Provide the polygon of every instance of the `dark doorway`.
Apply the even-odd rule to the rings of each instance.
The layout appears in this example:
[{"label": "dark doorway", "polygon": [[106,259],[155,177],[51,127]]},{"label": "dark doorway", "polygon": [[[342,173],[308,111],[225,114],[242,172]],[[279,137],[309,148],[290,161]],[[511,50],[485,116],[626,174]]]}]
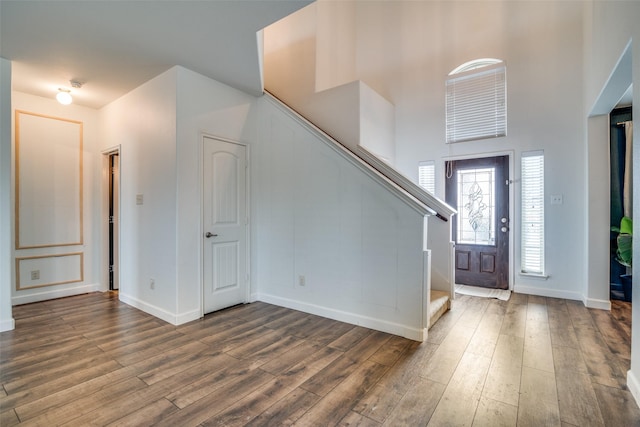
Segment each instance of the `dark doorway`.
[{"label": "dark doorway", "polygon": [[[630,200],[625,200],[625,173],[630,173],[628,156],[630,147],[626,137],[626,122],[632,121],[632,106],[614,109],[610,114],[610,227],[619,229],[623,217],[630,214]],[[616,300],[631,301],[631,282],[630,274],[625,266],[617,260],[618,240],[618,232],[611,230],[610,235],[610,298]],[[626,192],[630,193],[633,189],[627,188]]]},{"label": "dark doorway", "polygon": [[109,183],[109,215],[108,219],[109,259],[109,290],[119,290],[119,276],[118,272],[119,226],[119,153],[113,153],[109,155],[109,175],[108,179]]}]

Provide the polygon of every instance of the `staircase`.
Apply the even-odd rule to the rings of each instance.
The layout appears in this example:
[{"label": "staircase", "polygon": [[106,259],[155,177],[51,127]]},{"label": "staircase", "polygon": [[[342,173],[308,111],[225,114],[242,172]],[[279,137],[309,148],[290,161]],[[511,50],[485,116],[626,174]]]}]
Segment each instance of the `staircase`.
[{"label": "staircase", "polygon": [[[450,219],[455,210],[395,169],[395,106],[363,81],[357,79],[354,62],[356,42],[350,32],[353,25],[350,8],[357,5],[335,4],[331,2],[317,2],[264,29],[264,79],[267,96],[280,103],[330,142],[335,148],[385,182],[388,190],[424,214],[423,237],[423,249],[427,267],[424,327],[431,327],[450,307],[455,294],[452,277],[453,267],[453,245],[451,241]],[[340,22],[334,22],[335,16],[341,16]],[[332,25],[322,25],[330,21]]]},{"label": "staircase", "polygon": [[[424,216],[423,226],[421,232],[423,236],[423,250],[425,262],[425,316],[423,323],[427,329],[432,327],[438,319],[450,309],[454,294],[453,283],[450,279],[451,263],[453,248],[450,238],[450,218],[455,212],[451,207],[404,176],[387,163],[360,145],[350,147],[339,142],[271,94],[266,91],[265,98],[302,124],[343,157],[348,158],[354,165],[364,170],[384,185],[386,189]],[[438,255],[437,261],[441,262],[440,268],[432,268],[432,255]]]}]

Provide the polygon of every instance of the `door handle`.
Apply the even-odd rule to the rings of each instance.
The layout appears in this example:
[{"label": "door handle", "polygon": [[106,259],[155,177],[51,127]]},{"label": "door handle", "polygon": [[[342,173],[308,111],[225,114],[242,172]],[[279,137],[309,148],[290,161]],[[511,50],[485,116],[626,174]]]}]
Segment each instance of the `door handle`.
[{"label": "door handle", "polygon": [[508,227],[504,226],[502,228],[501,226],[501,230],[504,234],[505,233],[509,230]]},{"label": "door handle", "polygon": [[207,232],[205,235],[206,238],[217,237],[218,235],[219,234],[214,234],[210,232]]}]

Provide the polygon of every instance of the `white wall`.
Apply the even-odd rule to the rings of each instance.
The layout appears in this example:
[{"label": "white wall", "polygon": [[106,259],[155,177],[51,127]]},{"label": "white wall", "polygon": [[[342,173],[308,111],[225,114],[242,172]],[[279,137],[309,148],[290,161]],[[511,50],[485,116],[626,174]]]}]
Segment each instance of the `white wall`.
[{"label": "white wall", "polygon": [[11,127],[12,116],[11,111],[11,62],[0,57],[0,332],[14,329],[15,323],[12,314],[11,302],[12,284],[12,249],[13,245],[12,234],[11,183],[12,167],[11,154],[12,150]]},{"label": "white wall", "polygon": [[[177,312],[179,322],[201,316],[202,261],[202,240],[201,197],[201,163],[202,135],[206,134],[250,145],[256,142],[256,98],[184,68],[178,66],[177,71],[177,272]],[[258,257],[254,250],[251,258]]]},{"label": "white wall", "polygon": [[[174,324],[180,324],[202,317],[202,273],[201,191],[201,156],[202,136],[206,134],[249,144],[256,140],[256,98],[181,67],[174,67],[102,109],[103,149],[120,145],[121,185],[121,210],[120,297],[124,301]],[[136,205],[137,194],[143,194],[144,205]],[[150,279],[155,280],[155,290],[150,288]]]},{"label": "white wall", "polygon": [[[510,153],[515,170],[510,171],[515,186],[511,227],[516,234],[519,229],[519,162],[522,151],[544,149],[546,161],[546,191],[548,195],[563,195],[563,205],[546,205],[546,241],[547,281],[514,273],[514,289],[519,292],[583,300],[586,293],[584,253],[574,248],[586,247],[584,180],[586,175],[585,130],[583,113],[582,55],[583,43],[583,2],[494,1],[462,2],[332,2],[326,6],[319,0],[317,21],[311,21],[305,28],[317,27],[318,39],[313,55],[296,50],[286,54],[281,41],[279,49],[265,50],[265,86],[270,89],[270,64],[285,75],[292,73],[280,61],[289,61],[290,70],[332,73],[321,81],[336,83],[361,80],[395,106],[395,167],[417,183],[419,160],[436,160],[436,195],[444,199],[444,161],[449,158],[481,156],[497,153]],[[450,71],[467,61],[487,57],[503,59],[507,66],[508,94],[508,135],[502,138],[445,145],[445,80]],[[306,91],[295,93],[300,77],[284,87],[277,84],[274,93],[289,102],[289,96],[298,103]],[[515,273],[520,271],[519,237],[514,240],[513,265]],[[342,38],[340,43],[332,42],[330,19],[336,20]],[[355,65],[349,61],[334,61],[332,70],[326,62],[329,57],[341,58],[355,51]],[[316,18],[306,11],[294,17],[298,20]],[[352,31],[345,30],[344,19],[356,26]],[[433,254],[434,269],[444,268]],[[283,38],[295,31],[279,32],[274,33]],[[265,44],[270,45],[269,31],[265,31]],[[315,58],[324,61],[313,69]],[[334,51],[321,53],[328,45]]]},{"label": "white wall", "polygon": [[391,165],[395,165],[395,155],[396,151],[395,136],[395,108],[393,104],[388,101],[364,83],[365,82],[358,81],[360,93],[359,100],[359,108],[360,112],[359,121],[359,144],[363,146],[378,157]]},{"label": "white wall", "polygon": [[[605,113],[608,108],[612,108],[629,83],[633,83],[633,117],[639,117],[640,93],[640,34],[640,2],[613,2],[593,1],[585,5],[586,16],[585,27],[585,115]],[[640,327],[632,327],[631,368],[628,374],[627,383],[636,400],[640,402]],[[593,150],[599,142],[606,145],[608,140],[608,127],[598,126],[607,117],[592,117],[589,121],[589,133],[587,143]],[[640,168],[634,168],[634,221],[638,223],[638,217],[640,210]],[[640,295],[635,291],[633,295],[632,323],[637,326],[640,322]],[[597,186],[590,188],[590,200],[609,199],[609,193]],[[634,164],[640,164],[640,135],[634,131]],[[599,227],[605,225],[604,218],[596,212],[592,212],[598,221],[589,225],[591,233],[595,233],[594,227]],[[634,239],[634,253],[640,253],[640,239]],[[628,63],[618,63],[626,58],[625,52],[630,53],[631,59]],[[640,267],[637,262],[633,268],[634,275],[638,276]],[[609,223],[607,216],[606,221],[607,228]],[[589,173],[595,172],[590,168]]]},{"label": "white wall", "polygon": [[[204,134],[244,143],[249,145],[251,178],[250,192],[252,249],[251,254],[251,297],[419,339],[424,338],[424,255],[422,251],[423,214],[399,199],[320,141],[294,119],[288,117],[270,101],[254,98],[182,67],[175,67],[131,92],[102,110],[103,149],[119,145],[121,149],[121,299],[172,323],[182,323],[201,316],[202,229],[201,224],[201,147]],[[135,194],[144,194],[144,205],[135,205]],[[305,286],[299,286],[298,275],[305,275]],[[149,278],[155,278],[155,290],[149,289]]]},{"label": "white wall", "polygon": [[[513,152],[515,169],[509,172],[515,181],[514,215],[511,219],[511,230],[519,231],[519,159],[523,151],[541,149],[545,150],[546,170],[545,193],[563,195],[564,205],[546,205],[546,263],[548,279],[542,280],[514,274],[514,291],[575,299],[583,299],[585,259],[574,249],[584,247],[584,196],[580,190],[584,173],[583,131],[581,124],[581,71],[582,25],[580,4],[553,2],[414,2],[406,2],[399,11],[389,2],[376,7],[361,6],[367,15],[358,21],[363,28],[358,38],[362,45],[384,19],[390,28],[403,28],[401,32],[386,41],[386,49],[376,53],[362,49],[359,60],[360,77],[396,104],[396,165],[405,174],[417,180],[418,160],[437,160],[437,194],[444,199],[444,159],[452,157],[481,156],[496,152]],[[508,95],[508,134],[505,138],[445,145],[445,80],[448,73],[463,62],[484,57],[503,59],[507,66]],[[520,247],[515,239],[513,270],[520,272]],[[387,70],[388,64],[380,59],[388,54],[398,63],[398,70]],[[420,49],[432,50],[432,55],[416,62]]]},{"label": "white wall", "polygon": [[[172,323],[177,323],[176,280],[176,202],[176,88],[177,70],[174,68],[149,81],[100,110],[101,117],[102,151],[120,145],[120,248],[120,299],[134,306]],[[143,195],[143,205],[136,204],[136,195]],[[150,279],[155,280],[155,289],[150,288]]]},{"label": "white wall", "polygon": [[[99,135],[99,123],[97,110],[72,104],[65,107],[56,101],[53,93],[51,99],[18,92],[12,92],[13,119],[15,115],[15,109],[43,115],[79,121],[83,122],[83,245],[15,250],[15,257],[36,256],[46,256],[58,254],[80,252],[84,254],[83,281],[21,290],[12,289],[12,301],[13,305],[39,301],[87,292],[107,289],[100,281],[100,227],[99,223],[100,201],[100,190],[98,186],[101,165],[98,153]],[[69,270],[68,274],[57,272],[63,276],[77,277],[78,272]],[[15,270],[12,275],[12,283],[15,283]],[[43,258],[57,262],[57,258]],[[57,265],[61,268],[74,268]],[[55,221],[48,226],[55,226]]]},{"label": "white wall", "polygon": [[356,168],[303,126],[264,99],[261,103],[261,117],[259,127],[259,142],[256,147],[258,162],[251,171],[258,176],[253,190],[258,208],[257,239],[258,299],[269,302],[417,339],[424,339],[424,293],[423,215],[403,202],[364,172]]}]

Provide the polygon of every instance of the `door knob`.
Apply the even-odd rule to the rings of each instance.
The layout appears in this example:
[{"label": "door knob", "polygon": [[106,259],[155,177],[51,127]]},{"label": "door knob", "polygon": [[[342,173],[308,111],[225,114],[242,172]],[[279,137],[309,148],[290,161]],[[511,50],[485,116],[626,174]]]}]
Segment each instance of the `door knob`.
[{"label": "door knob", "polygon": [[206,238],[217,237],[218,235],[219,234],[214,234],[210,232],[207,232],[205,235]]},{"label": "door knob", "polygon": [[501,226],[501,230],[504,234],[505,233],[508,231],[508,227],[503,226],[502,228]]}]

